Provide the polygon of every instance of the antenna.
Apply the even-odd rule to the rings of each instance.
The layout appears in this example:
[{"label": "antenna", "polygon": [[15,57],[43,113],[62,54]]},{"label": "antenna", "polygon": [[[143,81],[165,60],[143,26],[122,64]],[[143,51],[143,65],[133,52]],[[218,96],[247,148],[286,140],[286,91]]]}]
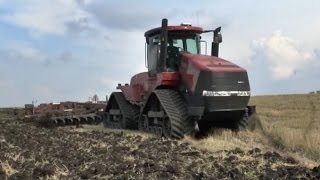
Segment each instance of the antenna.
[{"label": "antenna", "polygon": [[196,11],[197,24],[198,27],[199,25],[198,12],[199,11]]}]

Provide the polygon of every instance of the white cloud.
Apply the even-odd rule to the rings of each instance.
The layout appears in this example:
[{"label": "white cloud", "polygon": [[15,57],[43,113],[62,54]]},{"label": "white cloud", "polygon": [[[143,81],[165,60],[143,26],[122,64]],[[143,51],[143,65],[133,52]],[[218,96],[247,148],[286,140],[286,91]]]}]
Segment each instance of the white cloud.
[{"label": "white cloud", "polygon": [[45,55],[38,50],[38,49],[31,47],[23,47],[25,48],[17,49],[17,52],[19,52],[23,59],[31,60],[36,61],[41,61],[46,58],[46,55]]},{"label": "white cloud", "polygon": [[3,59],[10,61],[18,61],[23,60],[37,62],[43,62],[49,57],[38,49],[34,47],[32,47],[29,43],[21,42],[14,42],[10,44],[7,44],[7,47],[1,49],[0,48]]},{"label": "white cloud", "polygon": [[6,14],[1,17],[9,23],[37,32],[41,33],[64,34],[67,30],[67,24],[76,21],[80,21],[90,16],[87,12],[83,11],[75,0],[53,0],[49,1],[37,0],[28,0],[27,2],[19,3],[16,7],[10,14]]},{"label": "white cloud", "polygon": [[49,65],[55,63],[67,63],[72,62],[75,58],[72,52],[70,51],[61,51],[60,53],[53,55],[47,53],[49,52],[44,51],[33,46],[32,43],[25,41],[8,41],[7,43],[6,41],[6,46],[0,46],[0,48],[1,60],[8,61],[26,61],[32,63],[39,63],[45,65]]},{"label": "white cloud", "polygon": [[258,40],[253,41],[253,47],[255,51],[261,53],[265,56],[270,69],[272,74],[272,77],[277,80],[285,80],[290,78],[295,75],[296,71],[301,69],[307,65],[309,61],[311,61],[314,56],[313,50],[308,50],[303,48],[298,42],[293,39],[289,37],[285,36],[281,30],[277,30],[269,37],[265,38],[265,37]]}]

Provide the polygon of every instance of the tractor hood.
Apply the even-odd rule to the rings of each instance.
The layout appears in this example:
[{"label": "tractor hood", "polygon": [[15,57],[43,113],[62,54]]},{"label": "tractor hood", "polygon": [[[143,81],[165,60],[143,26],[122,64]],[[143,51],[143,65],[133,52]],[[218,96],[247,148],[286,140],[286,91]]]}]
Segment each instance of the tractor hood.
[{"label": "tractor hood", "polygon": [[182,64],[185,62],[190,62],[186,64],[188,64],[191,63],[195,68],[201,71],[221,72],[246,72],[246,70],[241,67],[240,67],[237,65],[228,61],[218,57],[205,55],[196,55],[187,53],[183,53],[182,56]]},{"label": "tractor hood", "polygon": [[241,92],[246,91],[250,91],[249,81],[248,78],[247,71],[243,68],[235,64],[223,59],[214,56],[198,55],[183,53],[181,56],[181,61],[179,70],[181,75],[182,80],[189,90],[194,93],[203,93],[203,91],[237,91]]},{"label": "tractor hood", "polygon": [[179,71],[181,75],[181,79],[185,88],[191,93],[196,97],[204,102],[207,109],[207,111],[219,111],[239,109],[246,107],[248,103],[250,96],[250,87],[248,77],[246,70],[226,60],[216,57],[212,56],[200,55],[195,55],[184,53],[181,56],[181,61]]}]

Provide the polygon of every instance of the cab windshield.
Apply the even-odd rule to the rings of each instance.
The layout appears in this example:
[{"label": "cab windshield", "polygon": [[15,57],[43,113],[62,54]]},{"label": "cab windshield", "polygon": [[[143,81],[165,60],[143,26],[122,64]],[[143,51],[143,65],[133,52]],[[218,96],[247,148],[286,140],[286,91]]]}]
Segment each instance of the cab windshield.
[{"label": "cab windshield", "polygon": [[182,51],[187,52],[193,54],[200,54],[199,42],[198,38],[200,37],[197,35],[192,33],[186,34],[188,33],[169,33],[168,36],[168,44],[169,48],[171,46],[179,48],[179,51],[182,52]]}]

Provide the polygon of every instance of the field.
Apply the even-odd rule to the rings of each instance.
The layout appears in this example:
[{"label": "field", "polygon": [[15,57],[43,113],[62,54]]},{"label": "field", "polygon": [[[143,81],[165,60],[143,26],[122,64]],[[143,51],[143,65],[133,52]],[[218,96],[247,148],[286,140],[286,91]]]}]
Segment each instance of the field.
[{"label": "field", "polygon": [[266,96],[254,97],[252,100],[252,104],[258,104],[258,115],[262,124],[263,130],[263,134],[268,138],[270,143],[276,148],[281,150],[299,154],[320,163],[320,94],[312,94],[308,95],[292,95],[270,96]]},{"label": "field", "polygon": [[214,130],[210,136],[201,140],[188,137],[179,141],[159,138],[148,134],[131,131],[110,130],[97,126],[46,128],[40,127],[33,123],[23,121],[14,114],[12,109],[0,109],[0,179],[134,179],[245,179],[291,179],[295,178],[320,179],[320,160],[319,156],[320,142],[319,132],[320,124],[319,114],[320,104],[320,95],[291,95],[289,96],[262,96],[252,98],[251,103],[257,105],[259,124],[255,131],[248,131],[237,133],[225,130]]}]

